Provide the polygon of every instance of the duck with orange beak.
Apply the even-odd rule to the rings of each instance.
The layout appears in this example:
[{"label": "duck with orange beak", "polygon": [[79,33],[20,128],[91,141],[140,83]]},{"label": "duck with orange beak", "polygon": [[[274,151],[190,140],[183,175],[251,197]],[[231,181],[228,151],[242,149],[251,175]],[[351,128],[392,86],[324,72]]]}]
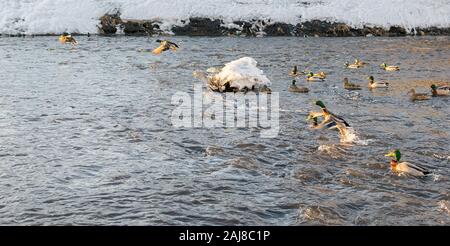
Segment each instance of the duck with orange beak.
[{"label": "duck with orange beak", "polygon": [[405,173],[409,174],[413,176],[420,177],[430,174],[430,171],[429,171],[423,167],[407,162],[400,162],[401,158],[401,153],[399,149],[395,149],[384,156],[390,157],[392,158],[390,164],[392,172],[393,171],[399,173]]}]

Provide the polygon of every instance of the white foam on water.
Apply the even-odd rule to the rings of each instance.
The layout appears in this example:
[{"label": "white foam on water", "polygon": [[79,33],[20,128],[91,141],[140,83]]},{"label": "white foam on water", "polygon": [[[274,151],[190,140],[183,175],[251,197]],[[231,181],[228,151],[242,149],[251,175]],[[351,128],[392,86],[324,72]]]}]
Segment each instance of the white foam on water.
[{"label": "white foam on water", "polygon": [[433,173],[431,175],[433,179],[434,182],[436,182],[440,181],[441,177],[441,175]]},{"label": "white foam on water", "polygon": [[450,215],[450,205],[449,201],[443,200],[439,201],[438,204],[439,208],[445,212],[449,215]]},{"label": "white foam on water", "polygon": [[363,145],[368,145],[371,141],[370,139],[366,139],[366,140],[360,138],[357,133],[353,128],[349,127],[347,130],[345,135],[340,135],[340,141],[341,143]]}]

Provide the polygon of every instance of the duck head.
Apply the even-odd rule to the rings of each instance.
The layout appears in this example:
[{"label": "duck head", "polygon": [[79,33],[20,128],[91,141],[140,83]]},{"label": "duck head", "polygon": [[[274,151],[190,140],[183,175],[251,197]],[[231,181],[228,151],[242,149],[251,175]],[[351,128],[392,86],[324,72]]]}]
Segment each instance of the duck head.
[{"label": "duck head", "polygon": [[322,101],[318,100],[315,102],[315,106],[316,105],[322,108],[322,109],[326,109],[326,107]]},{"label": "duck head", "polygon": [[395,160],[397,162],[399,162],[401,158],[401,154],[399,149],[396,149],[392,151],[385,155],[387,157],[392,157],[394,161]]},{"label": "duck head", "polygon": [[387,67],[387,64],[385,63],[383,63],[379,66],[383,67]]},{"label": "duck head", "polygon": [[370,83],[373,83],[374,81],[374,77],[373,76],[369,76],[368,79]]},{"label": "duck head", "polygon": [[343,81],[345,83],[349,83],[348,78],[344,78]]},{"label": "duck head", "polygon": [[292,80],[292,85],[295,85],[296,84],[296,80],[294,80],[296,79]]},{"label": "duck head", "polygon": [[431,87],[432,90],[436,90],[437,88],[438,87],[434,84],[432,84]]}]

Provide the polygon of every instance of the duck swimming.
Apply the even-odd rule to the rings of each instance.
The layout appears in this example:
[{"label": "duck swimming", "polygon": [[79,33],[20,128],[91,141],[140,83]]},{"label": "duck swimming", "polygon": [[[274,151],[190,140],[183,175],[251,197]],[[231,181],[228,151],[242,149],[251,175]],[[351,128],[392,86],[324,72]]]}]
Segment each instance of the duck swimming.
[{"label": "duck swimming", "polygon": [[400,150],[397,149],[392,151],[385,155],[385,156],[389,157],[393,157],[390,163],[392,171],[400,173],[407,173],[413,176],[415,176],[419,177],[424,176],[430,174],[430,172],[423,167],[407,162],[401,162],[400,164],[401,155]]},{"label": "duck swimming", "polygon": [[290,76],[294,77],[298,77],[300,75],[304,75],[308,73],[305,70],[300,72],[298,71],[298,67],[296,66],[295,65],[289,74]]},{"label": "duck swimming", "polygon": [[400,67],[396,66],[389,66],[385,63],[383,63],[380,65],[384,70],[389,71],[399,71],[400,69]]},{"label": "duck swimming", "polygon": [[346,67],[352,69],[356,69],[360,68],[365,65],[367,64],[365,62],[361,62],[359,59],[355,59],[354,63],[352,64],[351,64],[347,62],[345,64]]},{"label": "duck swimming", "polygon": [[432,96],[446,96],[450,95],[450,86],[444,86],[446,85],[441,86],[437,86],[434,84],[432,84],[431,87]]},{"label": "duck swimming", "polygon": [[359,85],[355,84],[349,82],[348,78],[344,78],[344,85],[343,83],[344,89],[351,90],[360,90],[363,88]]},{"label": "duck swimming", "polygon": [[171,50],[176,51],[179,47],[178,45],[170,41],[166,40],[159,40],[159,39],[155,41],[159,43],[161,45],[152,51],[155,54],[161,54],[161,53],[170,49]]},{"label": "duck swimming", "polygon": [[345,64],[346,68],[355,69],[357,69],[361,67],[361,65],[357,64],[349,64],[347,61]]},{"label": "duck swimming", "polygon": [[288,91],[292,92],[301,93],[308,93],[309,91],[310,90],[306,87],[298,87],[296,84],[296,80],[294,80],[296,79],[292,80],[292,84],[289,86]]},{"label": "duck swimming", "polygon": [[64,33],[59,37],[59,41],[63,44],[69,43],[76,46],[77,42],[71,35],[67,33]]},{"label": "duck swimming", "polygon": [[298,70],[297,66],[294,66],[290,73],[289,74],[289,75],[294,77],[298,76]]},{"label": "duck swimming", "polygon": [[361,66],[363,66],[367,64],[366,62],[363,62],[358,59],[355,59],[354,65],[355,64]]},{"label": "duck swimming", "polygon": [[374,78],[375,77],[372,76],[368,77],[369,83],[369,88],[387,88],[389,85],[389,83],[385,82],[376,82],[375,83]]},{"label": "duck swimming", "polygon": [[412,101],[421,100],[429,100],[430,98],[431,97],[427,94],[423,93],[416,93],[415,89],[411,89],[407,94],[411,94],[411,99]]},{"label": "duck swimming", "polygon": [[320,75],[321,74],[314,74],[311,72],[307,74],[307,76],[306,80],[309,81],[317,82],[318,81],[324,81],[325,79],[325,77]]}]

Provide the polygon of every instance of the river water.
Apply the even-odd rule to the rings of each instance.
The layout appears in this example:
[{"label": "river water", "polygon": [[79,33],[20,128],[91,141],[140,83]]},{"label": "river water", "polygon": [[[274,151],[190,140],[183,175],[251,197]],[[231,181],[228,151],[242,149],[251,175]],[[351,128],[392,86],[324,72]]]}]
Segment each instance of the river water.
[{"label": "river water", "polygon": [[[0,224],[5,225],[373,225],[450,225],[450,119],[449,98],[436,98],[422,102],[412,102],[406,94],[411,88],[428,93],[431,82],[450,81],[450,37],[362,38],[235,38],[231,37],[205,38],[170,37],[182,47],[176,52],[167,52],[157,57],[141,50],[155,47],[155,38],[139,37],[92,37],[78,37],[78,47],[58,44],[57,37],[0,38]],[[274,138],[262,138],[257,128],[176,128],[171,124],[172,96],[177,92],[192,92],[192,85],[198,82],[191,72],[223,64],[244,56],[253,57],[272,82],[272,90],[279,93],[279,135]],[[359,142],[351,144],[341,144],[335,131],[312,131],[305,120],[309,111],[318,109],[312,102],[321,99],[334,113],[345,118],[357,132]],[[417,178],[394,174],[389,170],[389,159],[383,155],[393,148],[401,148],[404,160],[423,165],[434,173],[429,177]],[[289,93],[287,89],[291,80],[287,75],[293,64],[301,69],[322,70],[329,74],[326,82],[307,83],[301,78],[298,83],[311,89],[308,94]],[[390,83],[391,89],[368,91],[366,77],[370,75]],[[368,66],[358,70],[348,70],[343,67],[344,62],[356,58],[369,62]],[[347,91],[342,88],[343,76],[365,87],[360,91]],[[400,72],[385,72],[378,66],[383,62],[402,66]]]}]

